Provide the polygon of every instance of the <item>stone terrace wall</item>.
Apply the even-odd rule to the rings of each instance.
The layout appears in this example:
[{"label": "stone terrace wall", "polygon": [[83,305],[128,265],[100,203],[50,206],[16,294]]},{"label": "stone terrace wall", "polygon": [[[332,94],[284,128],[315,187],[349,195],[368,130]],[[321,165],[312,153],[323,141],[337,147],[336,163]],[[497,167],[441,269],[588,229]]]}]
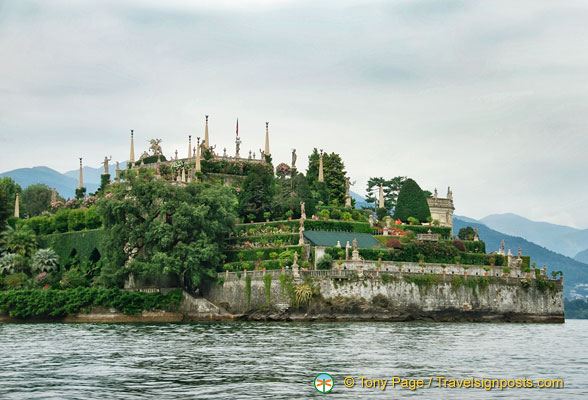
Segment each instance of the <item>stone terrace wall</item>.
[{"label": "stone terrace wall", "polygon": [[[319,287],[323,303],[335,303],[343,298],[361,301],[369,305],[382,296],[388,300],[390,308],[374,314],[371,310],[371,318],[394,321],[418,319],[450,320],[564,322],[562,282],[556,280],[557,291],[540,291],[533,286],[525,288],[520,284],[524,277],[505,277],[501,267],[494,267],[488,274],[488,284],[484,287],[468,287],[467,282],[474,282],[487,272],[482,269],[468,268],[466,276],[462,266],[447,266],[445,274],[435,272],[442,271],[441,265],[427,264],[423,267],[412,263],[402,263],[402,272],[397,271],[399,267],[381,264],[380,270],[369,268],[363,269],[368,262],[346,262],[332,270],[320,271],[315,270],[301,271],[302,280],[309,277]],[[246,292],[246,274],[226,273],[218,274],[225,279],[223,285],[211,285],[204,293],[209,300],[233,313],[245,313],[267,308],[265,286],[262,278],[264,274],[273,274],[270,290],[271,306],[293,313],[286,287],[283,291],[279,275],[293,276],[291,270],[275,271],[253,271],[248,273],[251,278],[251,299],[248,303]],[[412,277],[423,276],[432,272],[437,276],[437,282],[428,287],[406,282],[405,276]],[[323,318],[367,319],[361,312],[353,311],[337,315],[326,313]],[[454,276],[464,277],[459,286],[454,283]],[[382,278],[382,274],[387,274],[387,283]],[[282,315],[283,320],[290,318]]]}]

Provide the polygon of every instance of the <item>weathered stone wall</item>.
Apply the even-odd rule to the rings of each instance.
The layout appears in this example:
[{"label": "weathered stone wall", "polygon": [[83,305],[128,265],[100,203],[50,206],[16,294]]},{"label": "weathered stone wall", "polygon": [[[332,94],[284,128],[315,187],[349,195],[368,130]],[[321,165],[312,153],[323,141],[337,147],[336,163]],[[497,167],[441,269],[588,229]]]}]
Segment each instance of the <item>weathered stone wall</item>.
[{"label": "weathered stone wall", "polygon": [[[526,288],[521,285],[521,278],[488,277],[485,285],[467,285],[468,279],[472,284],[481,277],[463,275],[463,267],[460,275],[436,275],[436,282],[430,285],[419,285],[405,281],[405,276],[414,277],[425,276],[419,272],[390,273],[377,271],[363,271],[363,277],[358,277],[357,271],[302,271],[302,277],[312,278],[312,284],[320,290],[320,296],[302,310],[304,317],[296,316],[299,310],[292,306],[287,287],[283,288],[278,275],[286,273],[289,277],[290,271],[266,271],[274,275],[270,289],[271,306],[280,312],[272,314],[271,319],[337,319],[362,320],[367,319],[400,321],[416,319],[454,321],[458,320],[495,321],[564,322],[563,299],[560,282],[556,291],[540,291],[532,285]],[[268,309],[263,279],[264,271],[249,272],[251,280],[251,299],[248,303],[246,292],[247,280],[243,274],[239,280],[234,274],[225,274],[224,284],[208,287],[204,294],[209,300],[232,313],[243,313],[254,315],[254,319],[264,319],[258,313]],[[460,284],[454,283],[454,276],[460,276]],[[389,275],[382,279],[384,273]]]},{"label": "weathered stone wall", "polygon": [[[267,306],[267,301],[265,283],[262,277],[266,274],[271,274],[272,278],[270,286],[270,303],[272,307],[281,309],[288,308],[290,304],[290,300],[286,292],[286,288],[282,286],[279,276],[283,271],[253,271],[246,274],[242,274],[240,278],[236,278],[236,274],[230,274],[231,279],[226,279],[222,285],[212,284],[204,289],[204,293],[205,297],[228,312],[234,314],[241,314],[246,312],[251,309],[259,309]],[[250,299],[248,299],[247,290],[247,275],[251,278],[250,289]]]}]

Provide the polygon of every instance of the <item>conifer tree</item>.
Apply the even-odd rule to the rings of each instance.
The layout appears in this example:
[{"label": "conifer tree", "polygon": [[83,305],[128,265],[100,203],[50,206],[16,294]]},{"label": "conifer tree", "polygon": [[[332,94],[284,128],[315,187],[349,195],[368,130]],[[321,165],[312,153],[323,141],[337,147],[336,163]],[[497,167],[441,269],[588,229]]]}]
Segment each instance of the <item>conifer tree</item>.
[{"label": "conifer tree", "polygon": [[404,222],[407,222],[409,217],[413,217],[421,221],[426,221],[430,214],[430,212],[425,193],[423,191],[415,181],[409,178],[403,184],[399,193],[394,215],[394,219],[399,219]]}]

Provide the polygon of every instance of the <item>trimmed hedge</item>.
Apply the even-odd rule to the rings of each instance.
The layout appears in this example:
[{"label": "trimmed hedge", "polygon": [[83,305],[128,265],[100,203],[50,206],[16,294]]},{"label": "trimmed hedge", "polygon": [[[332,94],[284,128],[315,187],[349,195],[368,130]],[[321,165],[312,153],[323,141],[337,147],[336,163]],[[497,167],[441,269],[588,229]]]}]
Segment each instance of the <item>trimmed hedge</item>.
[{"label": "trimmed hedge", "polygon": [[[504,264],[504,257],[497,255],[491,255],[475,253],[460,252],[450,244],[443,242],[417,242],[404,244],[402,249],[359,249],[360,256],[367,260],[378,260],[379,257],[384,261],[420,262],[418,254],[424,254],[426,263],[444,263],[451,264],[455,263],[455,256],[459,255],[461,258],[460,262],[463,264],[480,265],[490,265],[490,258],[495,257],[495,265],[500,266]],[[326,254],[331,255],[335,260],[344,257],[344,250],[334,247],[325,249]]]},{"label": "trimmed hedge", "polygon": [[81,260],[85,260],[89,259],[95,247],[102,256],[106,250],[106,240],[108,237],[108,232],[102,229],[95,230],[91,230],[76,232],[59,233],[43,236],[39,236],[38,240],[39,244],[39,248],[51,248],[56,252],[59,257],[60,263],[64,264],[71,254],[74,249]]},{"label": "trimmed hedge", "polygon": [[276,241],[281,240],[283,246],[292,245],[297,245],[299,241],[299,234],[274,234],[272,235],[249,236],[239,237],[231,237],[226,241],[227,245],[244,245],[245,242],[267,244],[272,244],[277,247]]},{"label": "trimmed hedge", "polygon": [[163,162],[167,161],[166,157],[163,155],[158,155],[160,156],[155,155],[151,155],[151,156],[146,157],[141,160],[135,162],[135,166],[140,166],[143,161],[143,164],[149,164],[156,163],[158,162],[158,158],[159,156],[159,160]]},{"label": "trimmed hedge", "polygon": [[332,220],[309,220],[307,219],[304,224],[305,230],[326,231],[340,231],[344,232],[367,233],[372,234],[373,231],[369,223],[359,222],[351,222]]},{"label": "trimmed hedge", "polygon": [[257,254],[259,252],[264,252],[260,260],[267,260],[271,259],[270,255],[273,251],[279,254],[285,251],[297,251],[301,258],[303,249],[302,246],[290,246],[288,247],[284,247],[262,248],[247,250],[231,250],[224,253],[226,256],[226,261],[227,263],[238,261],[242,258],[243,261],[258,261],[259,258]]},{"label": "trimmed hedge", "polygon": [[273,168],[270,164],[264,163],[253,162],[237,161],[212,159],[210,160],[201,160],[201,169],[202,173],[214,173],[245,176],[249,174],[254,166],[262,165],[266,167],[271,173],[273,176]]},{"label": "trimmed hedge", "polygon": [[416,234],[427,234],[430,229],[432,234],[438,234],[444,239],[449,239],[451,236],[451,227],[445,227],[422,225],[392,225],[395,227],[402,230],[407,231],[412,231]]},{"label": "trimmed hedge", "polygon": [[171,291],[165,295],[159,292],[155,293],[129,292],[116,289],[107,289],[79,287],[74,289],[60,290],[13,290],[0,292],[0,313],[7,313],[10,317],[23,318],[42,316],[43,317],[61,317],[69,315],[74,315],[82,311],[88,310],[92,307],[103,307],[114,308],[123,313],[133,315],[138,314],[145,310],[163,310],[176,311],[183,297],[181,289]]},{"label": "trimmed hedge", "polygon": [[38,235],[48,235],[56,232],[79,231],[86,229],[96,229],[102,227],[102,218],[97,212],[94,206],[87,209],[59,209],[56,214],[52,216],[39,216],[18,221],[23,227],[27,227],[33,230]]}]

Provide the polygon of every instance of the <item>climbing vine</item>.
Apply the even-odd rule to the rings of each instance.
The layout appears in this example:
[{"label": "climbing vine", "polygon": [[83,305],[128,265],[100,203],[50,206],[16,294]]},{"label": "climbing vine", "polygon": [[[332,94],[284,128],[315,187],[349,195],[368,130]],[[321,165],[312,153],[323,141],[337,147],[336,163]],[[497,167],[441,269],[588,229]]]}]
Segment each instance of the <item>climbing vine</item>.
[{"label": "climbing vine", "polygon": [[270,290],[271,286],[272,276],[271,274],[265,274],[262,279],[263,279],[265,287],[265,292],[267,304],[269,306],[270,304],[271,294]]},{"label": "climbing vine", "polygon": [[250,306],[251,300],[251,276],[249,275],[247,275],[245,279],[245,289],[247,300],[248,307]]}]

